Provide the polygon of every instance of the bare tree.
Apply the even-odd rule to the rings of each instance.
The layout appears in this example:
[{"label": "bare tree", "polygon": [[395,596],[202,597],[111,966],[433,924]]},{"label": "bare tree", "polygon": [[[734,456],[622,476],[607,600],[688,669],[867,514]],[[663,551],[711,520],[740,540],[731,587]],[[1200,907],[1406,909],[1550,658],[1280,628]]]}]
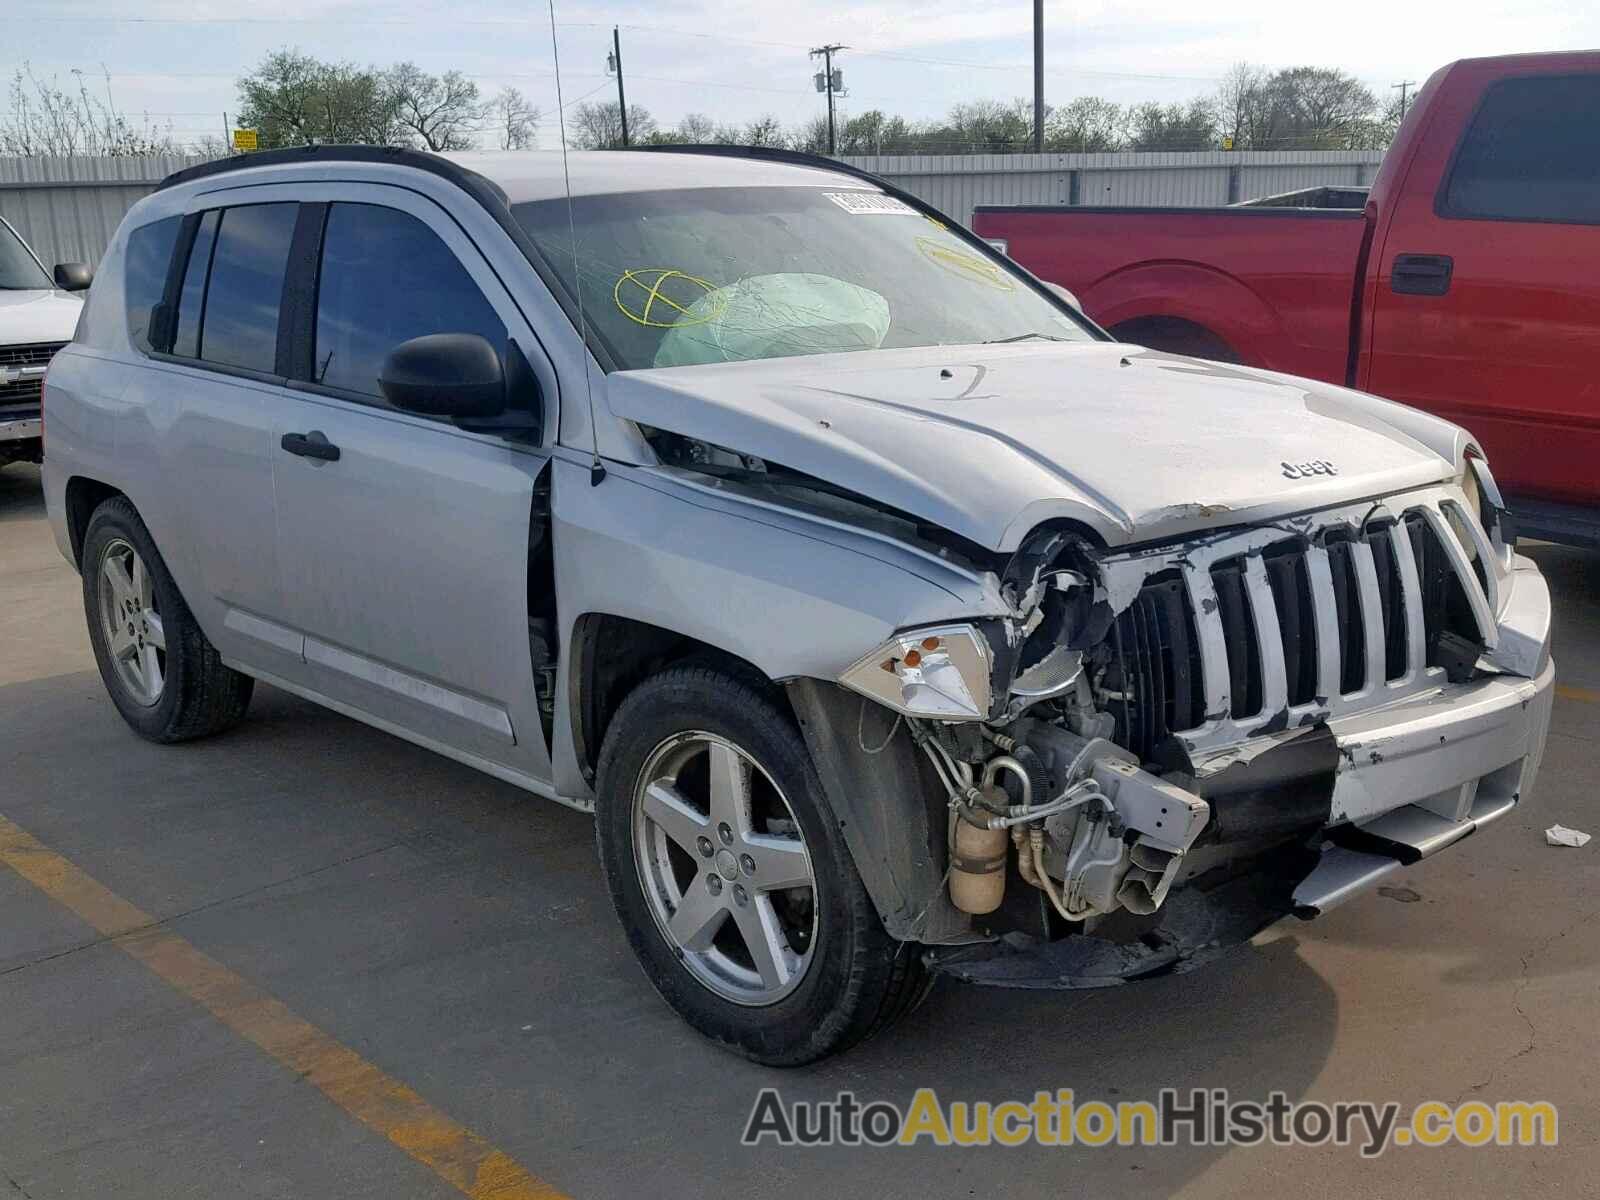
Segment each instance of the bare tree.
[{"label": "bare tree", "polygon": [[747,124],[738,144],[755,147],[784,147],[787,143],[787,138],[780,120],[774,115],[766,114]]},{"label": "bare tree", "polygon": [[[575,106],[569,123],[570,137],[576,147],[582,149],[617,149],[622,147],[621,111],[615,100],[601,103],[590,102],[580,103]],[[627,111],[630,142],[645,144],[653,141],[657,128],[653,117],[644,106],[630,104]]]},{"label": "bare tree", "polygon": [[702,113],[688,113],[680,120],[674,131],[676,140],[689,144],[704,144],[711,141],[715,132],[715,123],[711,117]]},{"label": "bare tree", "polygon": [[1232,147],[1240,150],[1251,147],[1263,132],[1261,128],[1265,105],[1264,88],[1268,78],[1263,70],[1248,63],[1239,62],[1229,69],[1213,96],[1213,104],[1221,136],[1232,140]]},{"label": "bare tree", "polygon": [[518,89],[506,85],[488,105],[488,115],[492,116],[499,148],[503,150],[526,150],[536,148],[537,132],[541,114]]},{"label": "bare tree", "polygon": [[419,139],[427,149],[434,151],[471,149],[476,143],[475,136],[484,118],[477,85],[455,69],[436,76],[423,71],[412,62],[402,62],[382,74],[383,85],[396,122],[407,135]]},{"label": "bare tree", "polygon": [[0,120],[0,152],[20,156],[47,155],[122,156],[178,152],[169,127],[164,130],[145,119],[138,122],[112,108],[109,99],[101,101],[89,91],[84,74],[78,71],[77,87],[70,90],[34,74],[30,65],[26,63],[14,73],[7,90],[10,110]]}]

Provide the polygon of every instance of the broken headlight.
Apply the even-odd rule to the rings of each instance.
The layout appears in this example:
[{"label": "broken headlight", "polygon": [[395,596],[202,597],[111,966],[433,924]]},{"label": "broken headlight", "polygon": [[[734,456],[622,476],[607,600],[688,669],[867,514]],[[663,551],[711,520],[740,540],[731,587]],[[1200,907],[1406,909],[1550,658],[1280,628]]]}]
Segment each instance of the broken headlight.
[{"label": "broken headlight", "polygon": [[978,721],[989,717],[992,695],[993,653],[983,632],[970,624],[954,624],[908,630],[897,634],[845,670],[838,682],[904,715],[949,721]]}]

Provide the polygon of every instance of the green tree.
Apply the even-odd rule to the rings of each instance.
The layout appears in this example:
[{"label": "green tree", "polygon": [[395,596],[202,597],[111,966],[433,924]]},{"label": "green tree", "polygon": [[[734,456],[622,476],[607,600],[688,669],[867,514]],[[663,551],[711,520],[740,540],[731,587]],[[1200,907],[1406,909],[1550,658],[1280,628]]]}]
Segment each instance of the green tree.
[{"label": "green tree", "polygon": [[239,103],[238,122],[241,127],[257,129],[262,149],[301,144],[394,144],[403,138],[381,73],[346,62],[326,62],[294,49],[281,49],[268,54],[253,72],[238,81]]}]

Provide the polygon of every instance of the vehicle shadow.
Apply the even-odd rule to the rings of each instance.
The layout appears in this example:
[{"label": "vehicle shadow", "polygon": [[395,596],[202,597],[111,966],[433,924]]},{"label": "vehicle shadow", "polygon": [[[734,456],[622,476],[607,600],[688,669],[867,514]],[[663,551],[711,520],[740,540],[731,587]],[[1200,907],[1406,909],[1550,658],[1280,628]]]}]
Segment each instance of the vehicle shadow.
[{"label": "vehicle shadow", "polygon": [[39,468],[31,464],[11,464],[0,468],[0,523],[42,517],[45,507],[41,485]]},{"label": "vehicle shadow", "polygon": [[[1335,993],[1288,941],[1237,953],[1196,973],[1096,992],[1028,993],[939,984],[919,1012],[845,1055],[800,1071],[771,1071],[735,1058],[691,1033],[656,996],[633,960],[596,867],[591,820],[268,687],[260,687],[249,718],[233,732],[180,747],[153,747],[127,732],[90,672],[0,687],[0,761],[15,764],[6,815],[209,953],[417,1088],[463,1123],[493,1129],[500,1145],[576,1195],[661,1195],[661,1171],[698,1171],[717,1194],[812,1195],[825,1154],[828,1195],[919,1196],[983,1194],[1001,1177],[1007,1194],[1090,1194],[1170,1194],[1228,1152],[1217,1147],[874,1149],[741,1148],[739,1139],[761,1088],[778,1087],[786,1101],[831,1099],[840,1091],[904,1106],[921,1086],[949,1100],[1031,1101],[1036,1092],[1072,1088],[1078,1100],[1154,1100],[1161,1088],[1226,1088],[1236,1097],[1303,1096],[1325,1067],[1339,1020]],[[71,949],[0,930],[0,964],[15,965]]]}]

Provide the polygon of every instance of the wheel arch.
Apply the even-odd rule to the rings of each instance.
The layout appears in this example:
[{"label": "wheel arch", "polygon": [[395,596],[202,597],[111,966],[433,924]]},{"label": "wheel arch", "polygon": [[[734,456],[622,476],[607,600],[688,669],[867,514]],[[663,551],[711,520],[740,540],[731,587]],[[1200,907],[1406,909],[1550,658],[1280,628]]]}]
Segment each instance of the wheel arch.
[{"label": "wheel arch", "polygon": [[127,498],[125,493],[114,486],[86,476],[77,475],[68,479],[64,491],[65,515],[73,562],[81,571],[83,546],[89,523],[95,511],[108,500],[116,498]]},{"label": "wheel arch", "polygon": [[592,784],[606,730],[626,696],[644,680],[668,668],[694,662],[716,667],[772,696],[786,712],[792,712],[784,692],[756,666],[728,649],[634,618],[602,612],[591,612],[580,615],[573,624],[567,654],[566,702],[574,753],[585,778]]},{"label": "wheel arch", "polygon": [[1114,334],[1129,322],[1159,319],[1182,322],[1211,336],[1233,351],[1238,362],[1273,368],[1275,346],[1287,344],[1287,335],[1280,317],[1269,304],[1237,278],[1203,264],[1183,261],[1158,261],[1136,264],[1098,280],[1081,294],[1082,302],[1100,324]]}]

